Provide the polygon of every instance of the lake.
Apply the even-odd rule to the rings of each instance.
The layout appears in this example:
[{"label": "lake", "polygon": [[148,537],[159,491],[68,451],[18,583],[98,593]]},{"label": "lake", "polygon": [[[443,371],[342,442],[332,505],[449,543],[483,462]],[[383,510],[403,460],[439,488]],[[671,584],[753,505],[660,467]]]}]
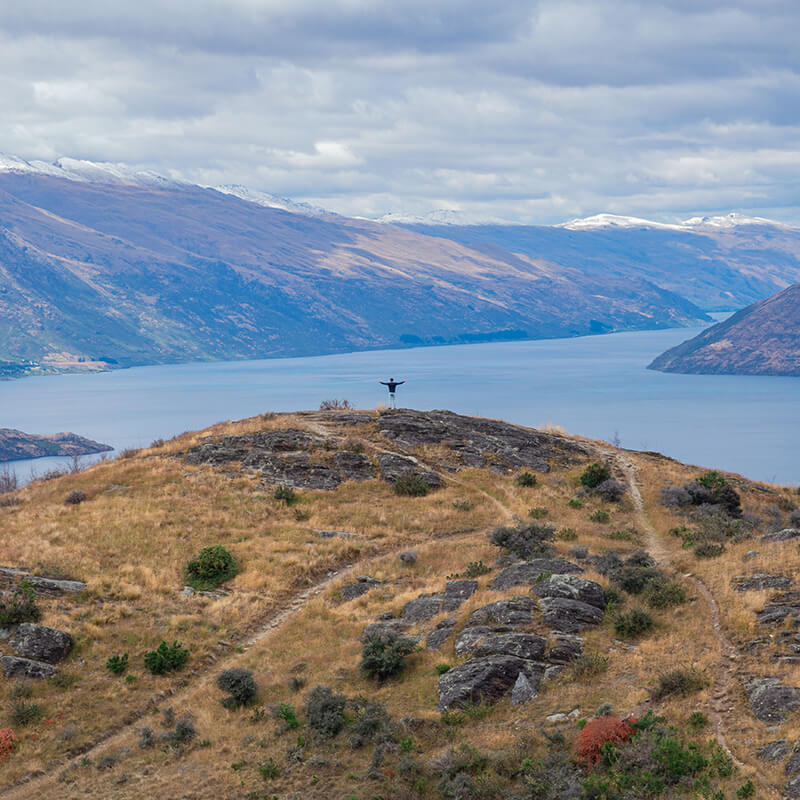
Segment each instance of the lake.
[{"label": "lake", "polygon": [[[305,358],[187,364],[137,368],[97,374],[44,376],[0,383],[0,426],[36,433],[71,431],[124,450],[227,419],[236,419],[269,411],[316,409],[324,399],[345,398],[358,408],[373,408],[387,399],[386,389],[376,383],[391,376],[408,381],[398,389],[399,405],[421,409],[449,409],[459,413],[494,417],[530,426],[559,425],[569,432],[610,441],[617,437],[624,447],[659,451],[682,461],[737,472],[751,478],[794,485],[800,483],[800,379],[787,377],[665,375],[644,368],[660,352],[694,335],[701,329],[673,329],[540,341],[526,341],[365,352]],[[10,462],[21,481],[67,463],[65,458]]]}]

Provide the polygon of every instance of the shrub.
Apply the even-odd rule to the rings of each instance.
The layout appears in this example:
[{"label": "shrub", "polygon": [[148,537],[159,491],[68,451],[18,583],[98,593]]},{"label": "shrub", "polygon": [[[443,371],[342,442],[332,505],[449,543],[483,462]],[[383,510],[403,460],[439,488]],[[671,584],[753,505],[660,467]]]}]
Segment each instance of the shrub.
[{"label": "shrub", "polygon": [[633,609],[629,612],[621,614],[614,620],[614,627],[616,634],[624,638],[636,638],[650,631],[654,626],[654,622],[651,616],[646,612],[640,609]]},{"label": "shrub", "polygon": [[154,440],[153,440],[149,446],[151,449],[163,447],[166,441],[162,438],[158,438]]},{"label": "shrub", "polygon": [[663,582],[665,579],[663,573],[655,567],[643,567],[631,565],[627,561],[625,565],[619,570],[614,577],[615,582],[626,592],[637,595],[642,593],[652,582]]},{"label": "shrub", "polygon": [[362,747],[369,743],[381,744],[395,740],[395,731],[391,719],[382,703],[369,701],[358,701],[353,704],[356,714],[356,719],[349,740],[350,746],[355,749]]},{"label": "shrub", "polygon": [[602,758],[604,746],[612,744],[627,741],[633,734],[635,730],[630,720],[622,720],[617,717],[609,715],[596,718],[588,722],[577,735],[575,742],[575,752],[578,759],[589,766],[595,765]]},{"label": "shrub", "polygon": [[675,486],[664,487],[661,491],[661,496],[660,500],[661,504],[669,508],[682,508],[692,504],[692,498],[686,488]]},{"label": "shrub", "polygon": [[192,741],[196,735],[196,730],[190,714],[186,714],[176,722],[174,730],[168,736],[170,744],[174,747],[180,747]]},{"label": "shrub", "polygon": [[699,543],[695,546],[693,551],[696,556],[702,558],[712,558],[717,557],[725,551],[725,544],[708,541]]},{"label": "shrub", "polygon": [[283,722],[283,731],[284,731],[300,728],[300,722],[298,719],[293,705],[284,703],[280,703],[274,712],[275,717]]},{"label": "shrub", "polygon": [[2,728],[0,731],[0,761],[1,761],[8,757],[14,750],[18,741],[18,740],[12,728]]},{"label": "shrub", "polygon": [[179,670],[184,667],[189,656],[189,650],[184,648],[175,640],[172,645],[168,645],[163,640],[156,650],[145,653],[144,658],[144,665],[152,674],[157,675],[165,674],[169,672]]},{"label": "shrub", "polygon": [[121,675],[127,669],[129,657],[127,652],[121,655],[117,654],[112,655],[107,661],[106,664],[107,669],[115,675]]},{"label": "shrub", "polygon": [[343,694],[334,693],[329,687],[317,686],[309,694],[306,700],[305,710],[309,726],[319,738],[325,739],[334,738],[342,728],[345,722],[344,711],[347,700]]},{"label": "shrub", "polygon": [[612,478],[611,470],[607,464],[602,464],[595,462],[588,465],[580,477],[580,481],[582,485],[590,489],[594,489],[604,482]]},{"label": "shrub", "polygon": [[437,674],[441,675],[447,672],[452,668],[450,664],[446,663],[440,663],[435,666]]},{"label": "shrub", "polygon": [[474,502],[464,499],[459,499],[452,502],[452,507],[456,510],[464,512],[469,512],[473,510],[475,506]]},{"label": "shrub", "polygon": [[575,509],[582,508],[583,504],[582,500],[576,497],[572,497],[568,502],[567,505],[570,507]]},{"label": "shrub", "polygon": [[555,539],[555,528],[547,525],[533,524],[514,527],[500,526],[494,529],[490,535],[490,542],[511,552],[523,559],[529,559],[535,556],[548,555],[552,552],[552,548],[546,543]]},{"label": "shrub", "polygon": [[790,523],[792,527],[796,528],[800,527],[800,510],[796,509],[790,513],[789,517]]},{"label": "shrub", "polygon": [[222,705],[229,709],[235,709],[250,704],[257,696],[257,687],[251,671],[240,668],[231,668],[220,673],[216,679],[216,684],[219,689],[228,693],[228,697],[222,699]]},{"label": "shrub", "polygon": [[237,567],[234,559],[230,552],[222,545],[215,545],[201,549],[197,556],[187,563],[184,572],[184,578],[187,584],[196,590],[212,590],[225,581],[229,580],[237,574]]},{"label": "shrub", "polygon": [[397,478],[393,485],[393,490],[397,496],[407,496],[418,497],[425,496],[429,493],[430,489],[429,485],[422,475],[412,472],[405,472]]},{"label": "shrub", "polygon": [[690,714],[686,723],[693,729],[698,730],[709,725],[709,718],[704,712],[696,711]]},{"label": "shrub", "polygon": [[736,797],[744,799],[751,798],[755,795],[755,787],[752,781],[749,779],[737,789],[736,793]]},{"label": "shrub", "polygon": [[35,593],[33,588],[24,580],[10,595],[0,596],[0,625],[4,626],[18,624],[24,622],[37,622],[41,617],[41,611],[35,601]]},{"label": "shrub", "polygon": [[475,578],[488,573],[492,570],[480,560],[469,562],[469,563],[463,573],[454,573],[447,576],[447,580],[463,578]]},{"label": "shrub", "polygon": [[715,470],[706,472],[704,475],[696,479],[696,483],[701,485],[713,492],[727,485],[727,481],[722,474]]},{"label": "shrub", "polygon": [[590,515],[589,520],[602,524],[607,524],[610,520],[610,516],[607,511],[601,510],[597,510]]},{"label": "shrub", "polygon": [[626,488],[624,484],[613,479],[607,479],[594,488],[593,493],[597,495],[608,502],[618,502],[624,495]]},{"label": "shrub", "polygon": [[335,410],[349,410],[353,408],[352,404],[346,399],[333,399],[329,400],[323,400],[320,404],[319,409],[320,411]]},{"label": "shrub", "polygon": [[82,491],[76,490],[69,493],[64,499],[64,503],[70,505],[77,505],[85,501],[87,498],[86,494]]},{"label": "shrub", "polygon": [[22,699],[17,699],[12,704],[11,711],[9,715],[11,723],[18,727],[23,727],[40,721],[44,715],[42,708],[38,704],[29,702]]},{"label": "shrub", "polygon": [[646,587],[644,591],[644,600],[651,608],[658,609],[663,609],[682,604],[686,602],[686,591],[683,585],[675,582],[652,581]]},{"label": "shrub", "polygon": [[572,528],[564,528],[558,531],[557,536],[560,540],[569,541],[573,541],[577,539],[578,535],[576,530]]},{"label": "shrub", "polygon": [[588,653],[580,656],[573,662],[572,668],[574,677],[578,680],[583,680],[594,677],[602,673],[607,669],[609,658],[596,653]]},{"label": "shrub", "polygon": [[293,513],[295,520],[299,522],[306,521],[311,518],[311,512],[305,509],[295,508]]},{"label": "shrub", "polygon": [[530,508],[528,513],[531,518],[538,519],[548,516],[549,512],[547,508],[543,507],[533,507],[535,508]]},{"label": "shrub", "polygon": [[11,470],[6,463],[0,471],[0,494],[8,493],[17,489],[18,487],[18,479],[15,471]]},{"label": "shrub", "polygon": [[267,761],[259,763],[258,768],[259,773],[264,780],[269,780],[273,779],[279,775],[280,769],[271,756]]},{"label": "shrub", "polygon": [[411,638],[399,635],[394,632],[387,631],[368,637],[363,644],[360,668],[365,675],[380,682],[402,671],[405,666],[405,657],[415,650],[415,643]]},{"label": "shrub", "polygon": [[275,489],[273,493],[273,498],[278,501],[283,501],[286,505],[290,505],[298,498],[293,488],[284,484],[280,484]]},{"label": "shrub", "polygon": [[686,696],[705,687],[708,683],[702,672],[694,667],[689,668],[678,668],[667,673],[663,673],[659,676],[657,685],[651,690],[650,695],[653,700],[658,701],[672,695]]},{"label": "shrub", "polygon": [[525,471],[520,474],[515,478],[515,482],[518,486],[523,487],[535,487],[537,484],[537,480],[536,476],[529,472]]}]

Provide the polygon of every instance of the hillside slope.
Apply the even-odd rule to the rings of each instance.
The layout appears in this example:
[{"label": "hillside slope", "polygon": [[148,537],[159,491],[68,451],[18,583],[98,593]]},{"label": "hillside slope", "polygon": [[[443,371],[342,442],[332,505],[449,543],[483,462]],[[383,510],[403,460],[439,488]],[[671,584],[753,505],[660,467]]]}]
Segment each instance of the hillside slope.
[{"label": "hillside slope", "polygon": [[0,360],[72,365],[80,357],[119,365],[320,354],[360,349],[516,338],[552,338],[627,329],[646,329],[694,324],[707,319],[703,312],[680,296],[641,278],[588,275],[567,265],[503,251],[488,254],[462,244],[392,226],[332,216],[310,216],[262,206],[217,191],[184,184],[134,185],[84,182],[35,173],[0,171]]},{"label": "hillside slope", "polygon": [[72,456],[105,452],[112,450],[110,446],[70,433],[59,433],[48,435],[35,435],[12,429],[0,428],[0,462],[49,456]]},{"label": "hillside slope", "polygon": [[[597,797],[598,786],[640,797],[776,797],[793,775],[790,741],[797,740],[800,672],[792,659],[793,633],[780,627],[798,608],[792,583],[799,567],[796,494],[784,490],[571,436],[452,414],[401,410],[272,414],[217,426],[6,495],[0,503],[4,550],[0,581],[20,596],[33,590],[43,625],[73,637],[71,652],[38,649],[35,662],[19,663],[38,639],[14,624],[0,646],[4,671],[46,670],[51,678],[0,678],[0,789],[6,798],[138,798],[144,793],[165,797],[302,798],[481,798],[522,800]],[[208,592],[186,589],[184,568],[206,546],[222,546],[233,555],[239,572]],[[370,676],[364,643],[398,643],[398,632],[417,644],[398,652],[400,670],[380,681]],[[176,670],[152,675],[143,657],[162,643],[188,649],[188,661]],[[621,735],[595,767],[590,731],[609,725]],[[231,669],[248,701],[240,706],[227,700],[216,679]],[[416,494],[392,490],[401,479],[439,488]],[[585,476],[602,477],[604,464],[614,479],[592,492]],[[64,505],[64,496],[78,489],[87,496],[80,505]],[[776,588],[787,596],[769,605]]]},{"label": "hillside slope", "polygon": [[769,298],[753,304],[722,322],[705,330],[693,338],[661,354],[650,364],[648,368],[669,372],[704,374],[728,374],[800,376],[800,282]]}]

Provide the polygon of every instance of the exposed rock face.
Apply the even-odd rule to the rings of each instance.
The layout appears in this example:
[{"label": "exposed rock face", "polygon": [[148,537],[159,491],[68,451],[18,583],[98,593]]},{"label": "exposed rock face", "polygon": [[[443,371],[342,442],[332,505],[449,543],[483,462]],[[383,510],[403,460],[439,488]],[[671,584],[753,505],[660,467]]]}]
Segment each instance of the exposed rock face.
[{"label": "exposed rock face", "polygon": [[495,655],[510,655],[529,660],[540,660],[544,657],[546,642],[544,638],[533,634],[517,633],[492,633],[484,639],[482,643],[477,646],[473,652],[473,657],[478,658]]},{"label": "exposed rock face", "polygon": [[600,609],[605,609],[606,603],[605,591],[598,583],[584,579],[574,575],[566,574],[554,574],[532,585],[531,592],[539,598],[565,598],[579,601],[586,604],[594,606]]},{"label": "exposed rock face", "polygon": [[0,428],[0,462],[23,459],[39,458],[49,456],[76,456],[111,451],[113,447],[70,433],[60,433],[49,435],[35,435],[12,429]]},{"label": "exposed rock face", "polygon": [[758,621],[762,624],[769,624],[774,625],[783,623],[787,616],[791,616],[796,620],[800,621],[800,591],[795,590],[781,593],[772,597],[769,603],[767,603],[762,611],[756,614]]},{"label": "exposed rock face", "polygon": [[800,774],[800,743],[798,743],[794,746],[792,754],[785,765],[785,773],[790,776],[792,776]]},{"label": "exposed rock face", "polygon": [[541,599],[541,605],[544,612],[543,618],[548,627],[560,632],[569,633],[574,633],[601,623],[603,618],[603,611],[595,606],[576,600],[559,597],[547,597]]},{"label": "exposed rock face", "polygon": [[538,696],[538,693],[531,684],[525,673],[521,671],[518,675],[515,683],[512,689],[511,696],[511,705],[516,706],[521,705]]},{"label": "exposed rock face", "polygon": [[527,625],[533,622],[532,612],[537,609],[537,603],[531,598],[523,596],[488,604],[475,610],[470,616],[467,622],[467,627],[475,626],[520,625]]},{"label": "exposed rock face", "polygon": [[457,635],[454,645],[454,651],[456,655],[463,655],[475,649],[479,644],[483,642],[489,637],[496,634],[509,633],[514,632],[514,628],[510,626],[498,626],[476,625],[474,626],[466,627]]},{"label": "exposed rock face", "polygon": [[242,463],[246,468],[260,470],[265,480],[274,484],[281,484],[300,489],[333,490],[342,482],[342,476],[337,472],[324,464],[313,463],[307,454],[291,454],[281,458],[267,454],[262,457],[256,453],[252,452]]},{"label": "exposed rock face", "polygon": [[784,576],[772,575],[764,573],[755,573],[750,576],[736,576],[732,579],[731,584],[733,589],[738,592],[751,591],[758,591],[768,589],[787,589],[792,583],[792,579]]},{"label": "exposed rock face", "polygon": [[372,463],[365,455],[350,451],[342,451],[335,454],[333,458],[334,465],[341,475],[347,480],[362,481],[371,480],[374,476],[374,469]]},{"label": "exposed rock face", "polygon": [[51,677],[58,672],[57,668],[51,664],[29,659],[10,656],[1,656],[0,663],[5,673],[5,678],[21,678],[42,679]]},{"label": "exposed rock face", "polygon": [[455,580],[447,582],[445,592],[431,595],[423,595],[408,602],[404,607],[400,616],[409,623],[418,623],[429,619],[444,611],[452,611],[458,609],[476,590],[478,585],[476,580]]},{"label": "exposed rock face", "polygon": [[437,488],[443,484],[439,475],[420,466],[417,459],[390,453],[380,453],[377,458],[380,471],[380,477],[389,483],[393,483],[402,476],[409,473],[420,475],[430,487]]},{"label": "exposed rock face", "polygon": [[765,534],[761,538],[761,542],[780,542],[800,538],[800,529],[794,528],[789,528]]},{"label": "exposed rock face", "polygon": [[527,679],[533,690],[537,690],[544,672],[544,666],[513,656],[504,655],[470,660],[466,663],[451,669],[440,677],[438,685],[439,708],[443,709],[468,703],[496,702],[514,686],[520,673],[524,672]]},{"label": "exposed rock face", "polygon": [[766,744],[757,751],[758,758],[762,760],[775,761],[782,759],[789,752],[789,747],[785,739],[781,739]]},{"label": "exposed rock face", "polygon": [[785,797],[790,798],[790,800],[796,800],[796,798],[800,798],[800,775],[797,775],[789,780],[786,785],[784,791]]},{"label": "exposed rock face", "polygon": [[556,458],[565,463],[571,463],[589,451],[581,445],[552,435],[529,430],[505,423],[456,415],[445,411],[435,411],[422,414],[401,412],[382,415],[378,421],[379,430],[384,437],[409,450],[425,444],[445,444],[456,452],[464,466],[484,466],[490,462],[509,471],[524,467],[547,473],[550,469],[549,460]]},{"label": "exposed rock face", "polygon": [[497,590],[503,590],[519,585],[534,585],[542,574],[556,574],[579,573],[585,571],[578,565],[561,558],[539,558],[519,563],[506,568],[495,577],[491,584],[491,588]]},{"label": "exposed rock face", "polygon": [[574,660],[582,654],[584,639],[579,636],[562,634],[555,636],[548,655],[548,661],[566,663]]},{"label": "exposed rock face", "polygon": [[373,584],[366,582],[357,582],[357,583],[345,585],[341,587],[340,592],[343,600],[347,602],[357,598],[368,592],[373,586]]},{"label": "exposed rock face", "polygon": [[70,652],[73,642],[70,634],[51,628],[31,623],[21,623],[10,643],[12,647],[18,655],[24,658],[51,663],[56,663],[64,659]]},{"label": "exposed rock face", "polygon": [[442,646],[452,634],[455,623],[455,618],[449,618],[440,622],[437,626],[428,636],[426,640],[426,648],[429,650],[439,650]]},{"label": "exposed rock face", "polygon": [[792,713],[800,709],[800,689],[783,685],[775,678],[758,678],[750,681],[746,688],[748,694],[751,709],[756,718],[765,723],[776,723],[783,722]]}]

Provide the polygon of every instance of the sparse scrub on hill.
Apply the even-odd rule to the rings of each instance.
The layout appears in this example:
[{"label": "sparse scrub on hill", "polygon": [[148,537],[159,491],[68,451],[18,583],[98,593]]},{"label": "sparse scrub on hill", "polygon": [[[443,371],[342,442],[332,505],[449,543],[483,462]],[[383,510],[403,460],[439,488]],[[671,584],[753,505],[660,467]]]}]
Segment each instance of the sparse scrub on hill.
[{"label": "sparse scrub on hill", "polygon": [[564,541],[572,541],[577,540],[578,536],[577,531],[573,528],[564,528],[559,530],[557,534],[557,538]]},{"label": "sparse scrub on hill", "polygon": [[608,502],[620,502],[626,491],[626,486],[622,483],[613,479],[608,479],[601,483],[592,490],[593,494]]},{"label": "sparse scrub on hill", "polygon": [[532,524],[530,525],[520,525],[515,527],[499,526],[492,531],[489,538],[491,543],[506,550],[522,559],[529,559],[540,556],[547,556],[553,553],[553,548],[548,543],[555,539],[555,527],[547,525]]},{"label": "sparse scrub on hill", "polygon": [[360,669],[367,677],[372,678],[380,682],[400,673],[406,666],[406,657],[417,649],[414,640],[409,637],[399,635],[393,632],[385,632],[369,636],[364,642],[362,648],[362,660],[360,664]]},{"label": "sparse scrub on hill", "polygon": [[232,710],[251,704],[255,700],[258,690],[251,671],[240,668],[230,668],[217,675],[216,682],[217,687],[229,695],[221,700],[222,705]]},{"label": "sparse scrub on hill", "polygon": [[614,621],[614,629],[618,636],[631,639],[640,637],[651,631],[654,627],[654,622],[652,617],[646,612],[640,609],[632,609],[631,611],[619,614]]},{"label": "sparse scrub on hill", "polygon": [[608,657],[595,653],[586,653],[579,656],[572,664],[572,672],[575,679],[581,681],[596,677],[607,670],[609,661]]},{"label": "sparse scrub on hill", "polygon": [[156,650],[145,653],[144,658],[144,665],[153,675],[161,675],[182,669],[185,665],[189,656],[189,650],[184,648],[175,640],[172,645],[168,645],[163,640]]},{"label": "sparse scrub on hill", "polygon": [[16,625],[25,622],[36,622],[40,620],[42,611],[36,604],[36,596],[34,590],[27,582],[24,581],[10,593],[5,595],[0,595],[0,626]]},{"label": "sparse scrub on hill", "polygon": [[12,704],[9,715],[9,719],[12,724],[17,727],[24,727],[38,722],[44,717],[44,712],[40,705],[21,698],[15,700]]},{"label": "sparse scrub on hill", "polygon": [[0,762],[6,759],[16,748],[18,741],[18,739],[12,728],[0,728]]},{"label": "sparse scrub on hill", "polygon": [[724,544],[710,541],[705,541],[696,545],[693,550],[694,554],[699,558],[715,558],[721,555],[726,549]]},{"label": "sparse scrub on hill", "polygon": [[184,578],[187,584],[197,590],[212,590],[222,583],[234,577],[237,573],[237,565],[231,553],[223,545],[216,545],[202,548],[197,556],[188,562],[184,571]]},{"label": "sparse scrub on hill", "polygon": [[685,603],[687,599],[685,587],[679,583],[659,580],[649,581],[642,594],[648,606],[655,609],[661,610]]},{"label": "sparse scrub on hill", "polygon": [[273,493],[273,498],[278,501],[290,505],[297,500],[297,495],[293,488],[284,484],[280,484],[275,489]]},{"label": "sparse scrub on hill", "polygon": [[667,507],[675,509],[682,509],[692,506],[711,509],[732,518],[737,519],[742,516],[741,501],[738,493],[718,471],[710,471],[692,481],[687,482],[682,486],[669,486],[662,489],[661,494],[661,503]]},{"label": "sparse scrub on hill", "polygon": [[606,524],[610,522],[610,516],[608,512],[604,510],[597,510],[589,516],[589,520],[602,524]]},{"label": "sparse scrub on hill", "polygon": [[353,407],[351,403],[346,399],[331,399],[327,400],[323,400],[320,404],[319,409],[320,411],[341,410],[351,410]]},{"label": "sparse scrub on hill", "polygon": [[421,497],[425,496],[429,493],[431,488],[422,475],[412,472],[406,472],[398,477],[392,487],[395,494],[399,496]]},{"label": "sparse scrub on hill", "polygon": [[608,464],[596,462],[593,462],[587,466],[580,477],[580,483],[588,489],[594,489],[612,478],[611,470]]},{"label": "sparse scrub on hill", "polygon": [[396,737],[395,727],[384,705],[378,702],[360,699],[349,703],[355,717],[349,739],[349,744],[354,750],[370,744],[381,744],[395,741]]},{"label": "sparse scrub on hill", "polygon": [[345,725],[345,709],[347,702],[345,695],[333,692],[331,688],[317,685],[309,694],[306,700],[305,711],[308,724],[317,737],[324,739],[333,739]]},{"label": "sparse scrub on hill", "polygon": [[127,652],[121,655],[119,654],[114,654],[107,660],[106,665],[107,669],[115,675],[122,675],[126,670],[128,665],[129,657]]},{"label": "sparse scrub on hill", "polygon": [[535,475],[527,471],[524,471],[515,477],[515,482],[518,486],[528,488],[535,487],[537,484],[537,479]]},{"label": "sparse scrub on hill", "polygon": [[544,507],[535,507],[529,509],[528,514],[531,518],[535,519],[539,519],[547,517],[549,513],[548,509]]},{"label": "sparse scrub on hill", "polygon": [[447,575],[447,580],[454,580],[464,578],[477,578],[491,571],[491,568],[484,564],[482,560],[469,562],[469,563],[463,573],[455,573]]},{"label": "sparse scrub on hill", "polygon": [[614,576],[614,582],[622,589],[630,594],[639,595],[650,585],[654,583],[662,583],[666,581],[664,574],[657,568],[650,566],[638,566],[626,563]]},{"label": "sparse scrub on hill", "polygon": [[635,730],[630,720],[624,720],[611,715],[596,718],[591,720],[581,729],[576,738],[574,747],[576,756],[580,761],[589,766],[595,765],[608,750],[608,746],[630,739]]},{"label": "sparse scrub on hill", "polygon": [[673,669],[669,672],[660,674],[656,686],[651,690],[650,695],[653,700],[658,701],[673,695],[686,696],[708,686],[708,681],[703,673],[695,667]]},{"label": "sparse scrub on hill", "polygon": [[78,490],[74,490],[67,494],[63,502],[68,505],[78,505],[84,502],[87,498],[86,494],[82,491]]},{"label": "sparse scrub on hill", "polygon": [[576,497],[571,497],[567,504],[571,508],[578,509],[583,507],[583,502],[580,498]]},{"label": "sparse scrub on hill", "polygon": [[0,471],[0,495],[16,490],[18,487],[18,481],[16,472],[10,469],[8,465],[4,465]]}]

